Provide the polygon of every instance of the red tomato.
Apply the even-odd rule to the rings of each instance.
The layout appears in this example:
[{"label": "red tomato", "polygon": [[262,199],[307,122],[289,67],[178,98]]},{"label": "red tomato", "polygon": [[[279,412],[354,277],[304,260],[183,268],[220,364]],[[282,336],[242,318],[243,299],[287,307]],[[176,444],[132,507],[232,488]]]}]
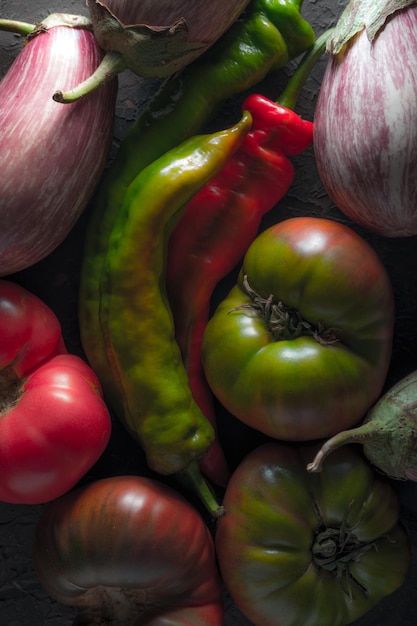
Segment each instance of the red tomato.
[{"label": "red tomato", "polygon": [[75,485],[99,458],[107,445],[111,431],[111,421],[108,409],[102,397],[99,381],[89,366],[79,357],[67,353],[62,336],[60,324],[54,313],[40,299],[13,282],[0,279],[0,325],[2,341],[0,347],[0,471],[2,478],[0,485],[0,500],[11,503],[28,504],[43,503],[62,495]]}]

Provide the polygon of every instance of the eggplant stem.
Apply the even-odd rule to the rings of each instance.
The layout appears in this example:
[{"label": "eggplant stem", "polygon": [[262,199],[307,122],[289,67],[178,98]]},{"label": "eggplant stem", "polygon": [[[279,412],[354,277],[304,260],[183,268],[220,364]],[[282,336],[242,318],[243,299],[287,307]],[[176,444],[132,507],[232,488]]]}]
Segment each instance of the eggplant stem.
[{"label": "eggplant stem", "polygon": [[121,54],[117,52],[106,53],[97,69],[86,79],[70,90],[65,91],[57,90],[53,95],[53,100],[62,104],[67,104],[75,102],[91,93],[116,77],[116,76],[127,68],[126,64]]},{"label": "eggplant stem", "polygon": [[211,487],[205,479],[196,461],[192,461],[185,469],[175,475],[183,485],[194,492],[199,498],[207,510],[214,519],[217,519],[223,516],[225,512],[224,507],[218,503],[213,491]]},{"label": "eggplant stem", "polygon": [[312,472],[318,472],[322,471],[323,462],[328,456],[338,448],[346,444],[361,443],[375,433],[375,430],[374,426],[370,426],[369,422],[348,430],[342,431],[327,440],[318,451],[312,462],[307,465],[307,471]]},{"label": "eggplant stem", "polygon": [[17,34],[26,36],[33,32],[37,28],[38,27],[34,24],[15,20],[7,19],[0,19],[0,30],[10,32],[16,33]]}]

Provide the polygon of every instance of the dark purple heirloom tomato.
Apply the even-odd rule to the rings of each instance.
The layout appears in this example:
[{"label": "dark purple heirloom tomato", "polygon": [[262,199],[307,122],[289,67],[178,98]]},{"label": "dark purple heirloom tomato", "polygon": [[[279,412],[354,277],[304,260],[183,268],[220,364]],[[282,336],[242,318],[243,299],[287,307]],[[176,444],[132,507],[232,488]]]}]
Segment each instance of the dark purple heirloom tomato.
[{"label": "dark purple heirloom tomato", "polygon": [[223,626],[222,590],[217,573],[212,535],[196,510],[174,490],[154,480],[137,476],[117,476],[102,479],[77,489],[50,504],[39,519],[34,544],[34,560],[39,578],[46,591],[57,601],[78,607],[77,625],[150,626]]}]

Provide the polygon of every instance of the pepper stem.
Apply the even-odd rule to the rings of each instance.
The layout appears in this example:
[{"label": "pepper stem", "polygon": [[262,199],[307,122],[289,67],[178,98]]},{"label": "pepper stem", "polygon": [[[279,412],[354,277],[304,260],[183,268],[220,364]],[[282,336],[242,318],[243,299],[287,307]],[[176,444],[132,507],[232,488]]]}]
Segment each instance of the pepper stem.
[{"label": "pepper stem", "polygon": [[120,73],[126,69],[126,64],[121,54],[117,52],[107,52],[103,58],[100,64],[90,77],[89,77],[72,89],[65,91],[57,90],[53,95],[54,101],[64,104],[72,103],[84,97],[113,79]]},{"label": "pepper stem", "polygon": [[278,100],[276,102],[280,105],[289,109],[293,110],[305,84],[313,68],[324,53],[326,49],[327,41],[335,28],[330,28],[320,35],[304,55]]},{"label": "pepper stem", "polygon": [[207,510],[213,518],[217,519],[223,516],[225,512],[224,507],[218,503],[212,489],[202,474],[198,465],[197,461],[193,461],[183,470],[175,475],[183,485],[194,492],[199,498]]},{"label": "pepper stem", "polygon": [[312,472],[318,472],[322,471],[323,462],[327,457],[338,448],[346,444],[361,443],[371,437],[375,437],[375,426],[368,422],[366,422],[355,428],[349,430],[341,431],[326,441],[319,450],[312,462],[307,465],[307,471]]},{"label": "pepper stem", "polygon": [[3,31],[12,32],[17,34],[26,36],[33,32],[36,28],[35,24],[15,20],[7,19],[0,19],[0,30]]}]

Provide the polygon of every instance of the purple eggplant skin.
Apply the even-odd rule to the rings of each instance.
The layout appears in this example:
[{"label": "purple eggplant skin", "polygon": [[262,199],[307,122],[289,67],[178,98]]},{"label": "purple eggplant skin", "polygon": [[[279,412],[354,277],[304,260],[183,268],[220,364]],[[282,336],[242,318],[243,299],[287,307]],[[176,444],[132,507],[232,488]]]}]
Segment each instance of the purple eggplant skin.
[{"label": "purple eggplant skin", "polygon": [[65,105],[55,102],[51,97],[60,84],[75,85],[92,73],[101,61],[103,55],[89,26],[73,26],[86,19],[79,16],[52,14],[34,31],[0,82],[0,135],[1,139],[0,166],[0,275],[4,276],[31,266],[51,253],[65,238],[86,207],[104,170],[113,136],[117,87],[117,78],[76,103]]},{"label": "purple eggplant skin", "polygon": [[417,235],[417,5],[414,4],[391,15],[371,43],[364,29],[352,38],[339,53],[330,56],[324,74],[316,105],[314,121],[314,149],[319,176],[328,195],[341,212],[353,221],[373,232],[386,237],[407,237]]}]

